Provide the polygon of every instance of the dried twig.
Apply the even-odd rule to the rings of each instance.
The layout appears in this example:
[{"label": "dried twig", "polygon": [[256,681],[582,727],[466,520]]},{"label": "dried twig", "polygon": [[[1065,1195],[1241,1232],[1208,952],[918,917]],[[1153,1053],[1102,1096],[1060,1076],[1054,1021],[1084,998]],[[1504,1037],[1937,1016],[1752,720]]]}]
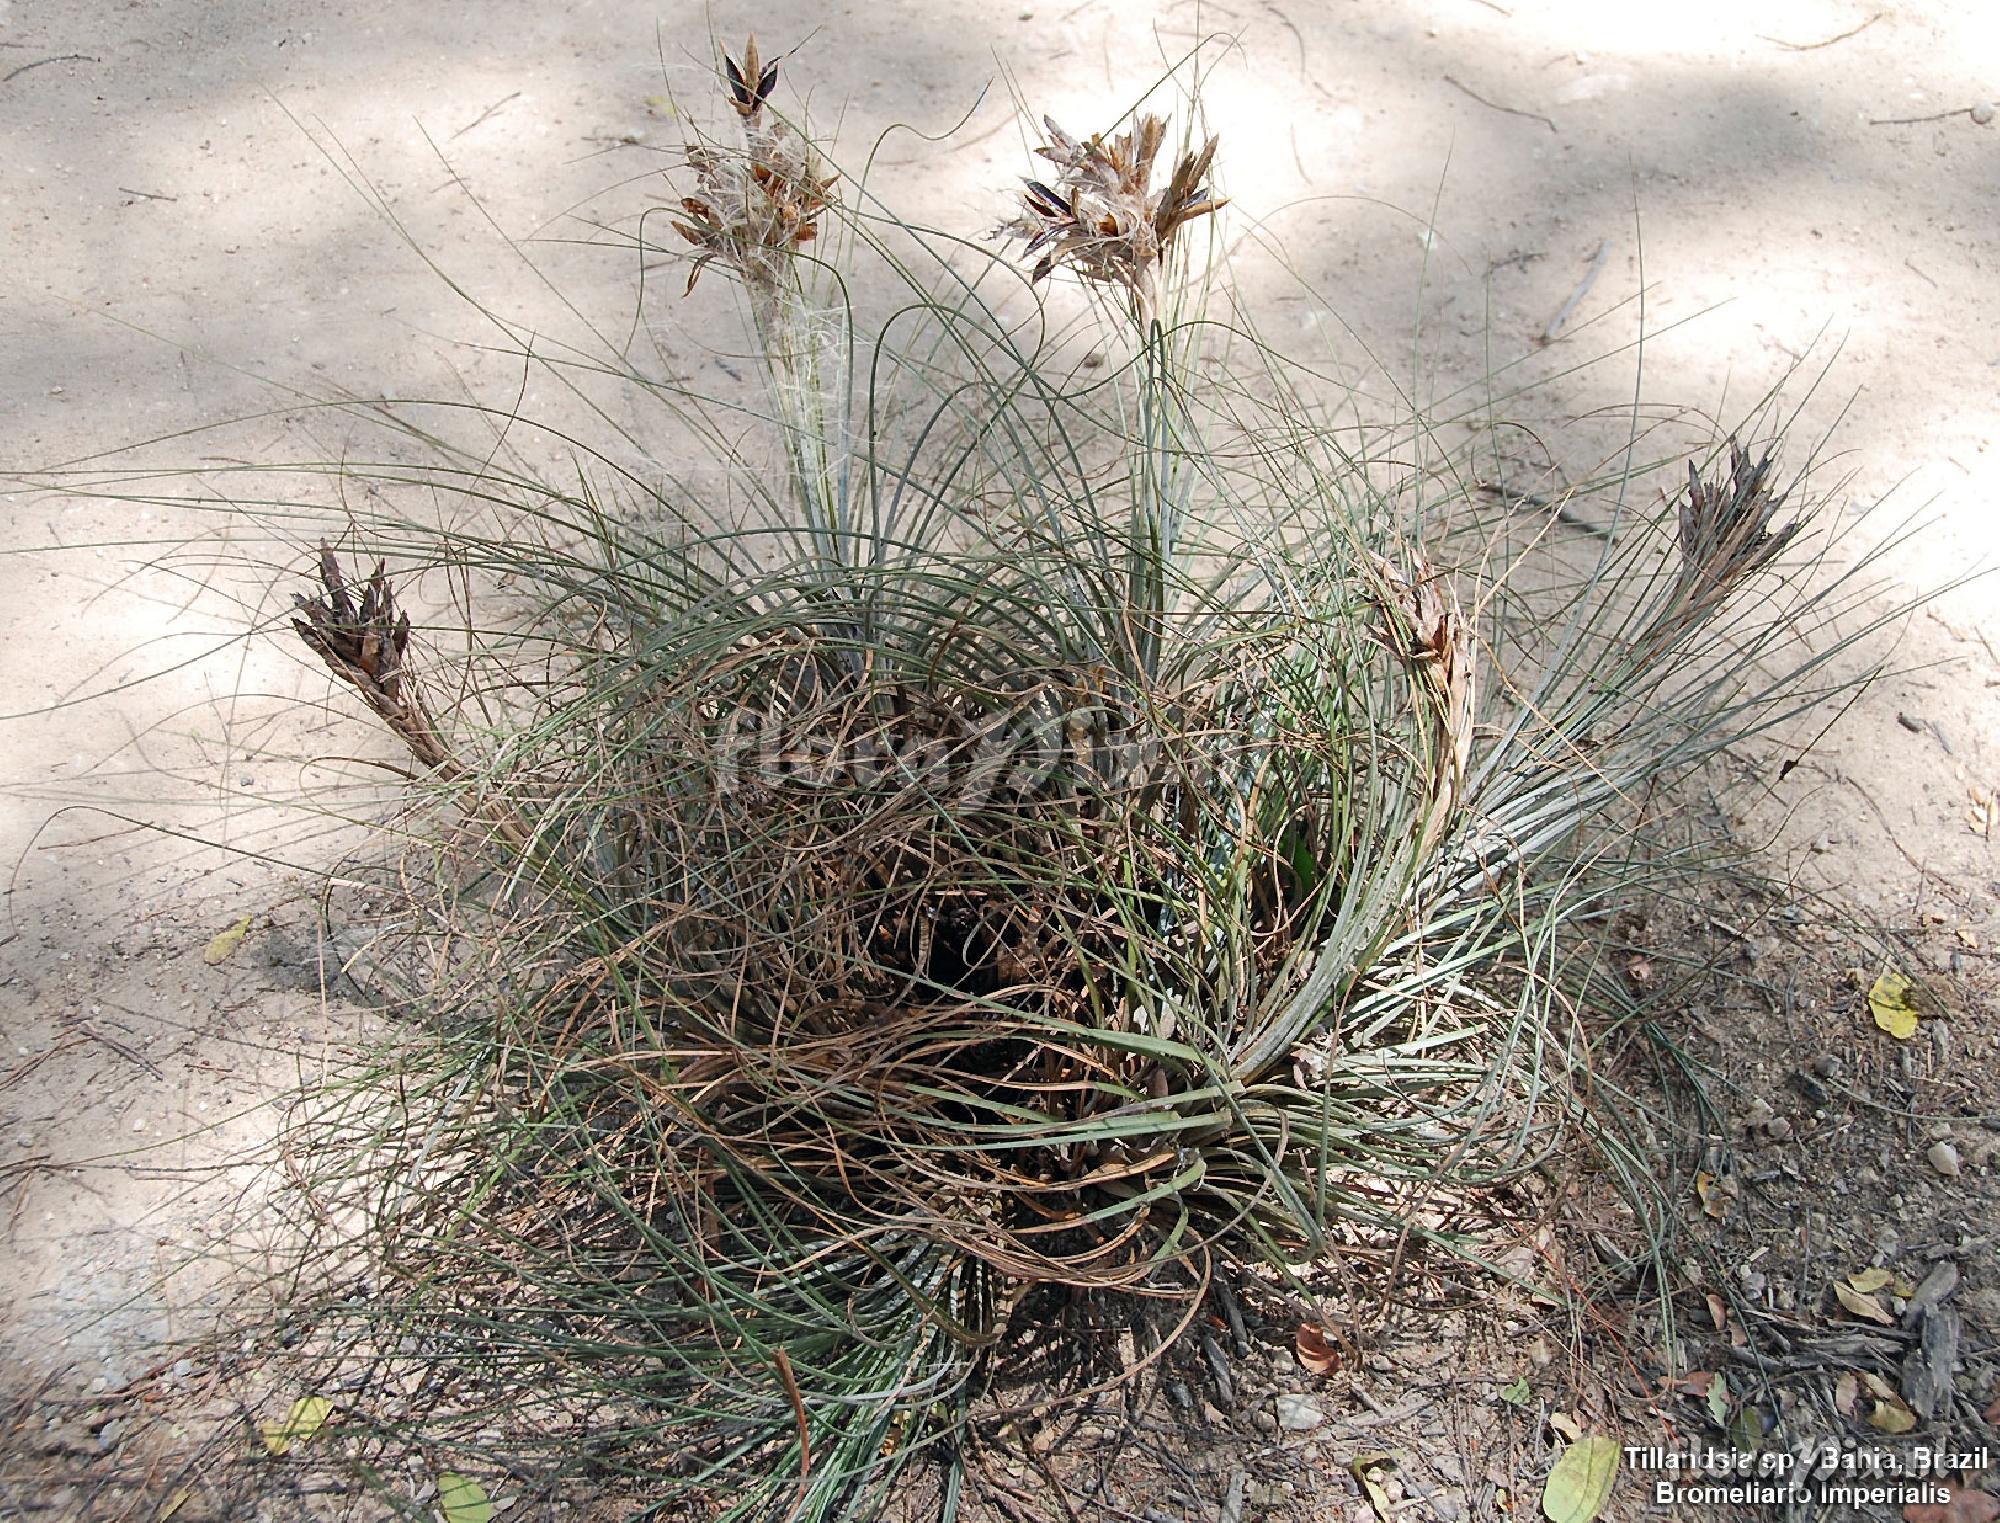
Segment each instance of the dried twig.
[{"label": "dried twig", "polygon": [[1804,44],[1793,43],[1758,33],[1760,39],[1787,50],[1798,52],[1811,51],[1828,47],[1857,35],[1881,19],[1885,13],[1877,12],[1850,29],[1820,41]]},{"label": "dried twig", "polygon": [[1537,344],[1544,345],[1553,342],[1578,305],[1594,285],[1608,258],[1608,240],[1601,240],[1583,277],[1538,337]]},{"label": "dried twig", "polygon": [[1974,104],[1926,115],[1904,118],[1869,119],[1867,124],[1871,126],[1888,125],[1907,125],[1924,124],[1943,120],[1962,115],[1970,116],[1977,108]]},{"label": "dried twig", "polygon": [[10,83],[22,74],[46,65],[64,62],[99,62],[95,55],[71,54],[63,54],[37,60],[17,67],[4,76],[0,76],[0,84]]},{"label": "dried twig", "polygon": [[68,1024],[82,1036],[97,1041],[136,1066],[143,1068],[156,1079],[163,1079],[165,1075],[159,1065],[149,1058],[113,1037],[97,1029],[86,1020],[73,1018]]},{"label": "dried twig", "polygon": [[1558,133],[1559,129],[1554,121],[1546,115],[1504,105],[1483,96],[1451,75],[1445,74],[1443,80],[1480,104],[1498,112],[1541,122],[1553,133]]},{"label": "dried twig", "polygon": [[1474,483],[1474,489],[1484,495],[1495,497],[1512,510],[1519,511],[1524,508],[1549,509],[1556,520],[1570,527],[1598,538],[1609,539],[1609,530],[1579,514],[1568,505],[1567,496],[1559,499],[1540,494],[1515,490],[1495,481],[1479,481]]},{"label": "dried twig", "polygon": [[452,134],[453,141],[481,125],[512,101],[520,96],[522,92],[517,90],[490,105],[473,120]]}]

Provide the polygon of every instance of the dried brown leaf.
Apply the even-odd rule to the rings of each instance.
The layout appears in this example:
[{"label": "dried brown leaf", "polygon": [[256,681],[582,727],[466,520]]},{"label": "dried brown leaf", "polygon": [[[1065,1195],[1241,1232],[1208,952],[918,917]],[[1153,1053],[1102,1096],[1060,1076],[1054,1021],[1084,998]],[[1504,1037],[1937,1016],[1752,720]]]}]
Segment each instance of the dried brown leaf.
[{"label": "dried brown leaf", "polygon": [[1316,1322],[1302,1322],[1296,1332],[1295,1347],[1299,1363],[1314,1375],[1328,1376],[1340,1367],[1341,1359],[1339,1351],[1329,1339],[1323,1326]]},{"label": "dried brown leaf", "polygon": [[1835,1281],[1833,1285],[1835,1296],[1850,1314],[1883,1325],[1894,1325],[1896,1318],[1872,1296],[1862,1293],[1844,1281]]}]

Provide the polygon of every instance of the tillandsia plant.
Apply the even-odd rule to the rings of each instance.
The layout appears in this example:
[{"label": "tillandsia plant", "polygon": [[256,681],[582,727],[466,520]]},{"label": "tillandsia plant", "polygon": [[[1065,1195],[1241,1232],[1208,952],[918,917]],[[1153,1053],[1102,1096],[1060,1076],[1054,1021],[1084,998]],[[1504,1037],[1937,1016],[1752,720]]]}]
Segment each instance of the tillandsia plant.
[{"label": "tillandsia plant", "polygon": [[[759,356],[778,486],[714,401],[611,357],[589,365],[686,425],[755,506],[748,524],[614,450],[592,455],[576,488],[437,441],[404,413],[373,415],[445,452],[436,466],[381,468],[378,508],[297,600],[297,634],[407,747],[433,790],[485,829],[451,832],[413,921],[439,940],[427,1010],[382,1073],[300,1131],[323,1296],[292,1311],[343,1397],[338,1433],[376,1471],[419,1449],[554,1508],[607,1486],[645,1499],[645,1516],[861,1518],[924,1468],[957,1511],[965,1425],[1023,1298],[1045,1288],[1132,1296],[1137,1367],[1161,1357],[1218,1275],[1277,1275],[1376,1237],[1450,1244],[1436,1201],[1528,1169],[1590,1118],[1574,1067],[1585,1016],[1610,996],[1567,930],[1626,886],[1630,869],[1602,836],[1637,791],[1824,698],[1839,642],[1796,643],[1840,607],[1840,584],[1782,584],[1774,573],[1796,540],[1768,452],[1692,466],[1671,527],[1633,513],[1566,584],[1461,555],[1433,500],[1424,523],[1355,461],[1280,355],[1201,310],[1210,268],[1189,245],[1218,209],[1215,139],[1183,140],[1156,114],[1086,142],[1054,127],[1013,222],[1029,263],[902,223],[778,111],[779,68],[751,43],[719,71],[735,136],[690,149],[672,221],[692,269],[740,289]],[[435,562],[489,609],[446,643],[400,611],[398,585]],[[1088,371],[1046,322],[1063,271],[1102,294],[1090,339],[1120,362]],[[857,322],[835,274],[895,282],[904,299],[855,364]],[[448,534],[393,506],[407,490],[468,505]],[[343,554],[381,555],[357,602]]]}]

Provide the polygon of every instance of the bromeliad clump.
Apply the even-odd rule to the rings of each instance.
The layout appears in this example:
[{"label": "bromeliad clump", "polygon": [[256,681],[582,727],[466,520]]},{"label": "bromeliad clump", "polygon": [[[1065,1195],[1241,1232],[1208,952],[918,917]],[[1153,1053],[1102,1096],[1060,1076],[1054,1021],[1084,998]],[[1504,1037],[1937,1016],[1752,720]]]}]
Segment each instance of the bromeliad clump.
[{"label": "bromeliad clump", "polygon": [[[1170,129],[1151,114],[1107,142],[1055,127],[1017,223],[1032,274],[939,237],[842,205],[817,147],[771,103],[779,75],[752,42],[720,69],[737,140],[693,148],[679,237],[745,291],[780,469],[745,442],[744,411],[631,373],[635,397],[662,399],[729,476],[725,504],[646,481],[648,513],[621,520],[593,490],[440,468],[436,489],[515,504],[532,533],[453,531],[442,557],[547,597],[515,630],[467,616],[472,651],[426,650],[376,571],[357,605],[331,554],[296,629],[441,780],[492,821],[500,868],[450,903],[447,968],[474,943],[489,974],[418,1055],[435,1082],[397,1084],[362,1179],[400,1181],[367,1206],[384,1278],[328,1313],[360,1323],[355,1347],[419,1346],[443,1366],[423,1442],[491,1446],[491,1426],[551,1499],[595,1464],[707,1517],[865,1516],[919,1457],[953,1474],[982,1380],[1009,1351],[1009,1310],[1037,1291],[1134,1292],[1124,1325],[1068,1362],[1078,1387],[1122,1379],[1121,1330],[1163,1360],[1215,1279],[1254,1267],[1303,1292],[1302,1264],[1403,1264],[1406,1245],[1455,1239],[1451,1199],[1537,1164],[1586,1110],[1566,1081],[1582,1010],[1606,999],[1573,929],[1625,881],[1578,832],[1792,702],[1779,684],[1742,692],[1743,661],[1784,650],[1811,601],[1738,599],[1789,547],[1767,458],[1691,481],[1678,538],[1607,538],[1587,595],[1518,608],[1554,580],[1447,554],[1441,505],[1385,494],[1237,312],[1229,341],[1255,349],[1254,386],[1207,362],[1199,290],[1178,254],[1186,227],[1220,209],[1209,137],[1152,184]],[[1059,268],[1122,294],[1130,363],[1085,383],[1012,312]],[[847,359],[854,318],[819,279],[830,226],[908,288],[862,365]],[[419,658],[445,666],[428,691],[462,695],[434,720],[413,697]],[[1757,605],[1727,644],[1696,638],[1726,609]],[[618,447],[592,465],[628,487],[640,479]]]}]

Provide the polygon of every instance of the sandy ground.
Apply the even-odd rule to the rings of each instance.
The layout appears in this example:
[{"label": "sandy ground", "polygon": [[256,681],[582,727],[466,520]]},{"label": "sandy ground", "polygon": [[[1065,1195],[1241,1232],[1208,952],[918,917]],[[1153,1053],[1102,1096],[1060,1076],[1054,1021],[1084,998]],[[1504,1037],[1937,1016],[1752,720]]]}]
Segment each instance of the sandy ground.
[{"label": "sandy ground", "polygon": [[[339,449],[343,436],[291,389],[431,395],[504,377],[462,346],[480,327],[438,274],[550,334],[575,322],[509,255],[502,236],[528,243],[575,305],[610,325],[630,319],[631,257],[586,243],[590,220],[620,221],[661,195],[685,132],[668,100],[702,96],[715,32],[800,49],[785,71],[853,156],[881,138],[882,185],[917,218],[975,234],[998,220],[1025,158],[1007,87],[1076,130],[1134,97],[1203,35],[1231,34],[1206,83],[1243,283],[1269,329],[1351,375],[1384,407],[1402,384],[1443,396],[1505,365],[1552,377],[1586,356],[1625,352],[1550,384],[1548,414],[1588,420],[1523,444],[1517,486],[1583,475],[1619,440],[1635,391],[1686,417],[1732,419],[1789,374],[1800,442],[1832,429],[1845,555],[1883,577],[1886,598],[1947,588],[1903,629],[1896,665],[1741,826],[1772,839],[1771,869],[1879,931],[1939,987],[1954,1035],[1916,1062],[1885,1051],[1843,970],[1881,956],[1850,937],[1767,938],[1760,955],[1802,960],[1824,992],[1800,1041],[1926,1086],[1922,1121],[1871,1132],[1858,1156],[1877,1184],[1818,1202],[1859,1243],[1889,1230],[1959,1261],[1994,1342],[1991,1152],[1976,1118],[2000,1109],[1982,974],[2000,931],[2000,871],[1986,799],[2000,788],[2000,622],[1987,581],[1952,585],[2000,552],[2000,122],[2000,10],[1983,3],[1799,0],[1662,7],[1466,0],[1171,5],[921,0],[675,13],[613,0],[562,9],[495,0],[475,8],[288,0],[0,1],[0,465],[45,467],[231,417],[266,415],[222,440],[171,440],[157,457],[280,458]],[[355,1019],[319,997],[309,884],[342,845],[264,807],[310,778],[277,757],[366,746],[325,676],[281,641],[240,641],[244,620],[276,609],[273,587],[163,553],[223,522],[214,516],[15,491],[0,526],[0,858],[10,870],[0,942],[0,1361],[8,1387],[115,1390],[186,1323],[200,1285],[169,1273],[251,1180],[207,1169],[274,1125],[276,1104]],[[1723,1036],[1717,1061],[1774,1104],[1798,1055]],[[209,939],[246,914],[254,932],[228,962],[205,964]],[[1560,345],[1536,343],[1603,252]],[[1939,1139],[1956,1147],[1965,1172],[1942,1180],[1925,1158]],[[889,127],[939,131],[965,119],[942,147]],[[1912,515],[1923,531],[1883,547]]]}]

